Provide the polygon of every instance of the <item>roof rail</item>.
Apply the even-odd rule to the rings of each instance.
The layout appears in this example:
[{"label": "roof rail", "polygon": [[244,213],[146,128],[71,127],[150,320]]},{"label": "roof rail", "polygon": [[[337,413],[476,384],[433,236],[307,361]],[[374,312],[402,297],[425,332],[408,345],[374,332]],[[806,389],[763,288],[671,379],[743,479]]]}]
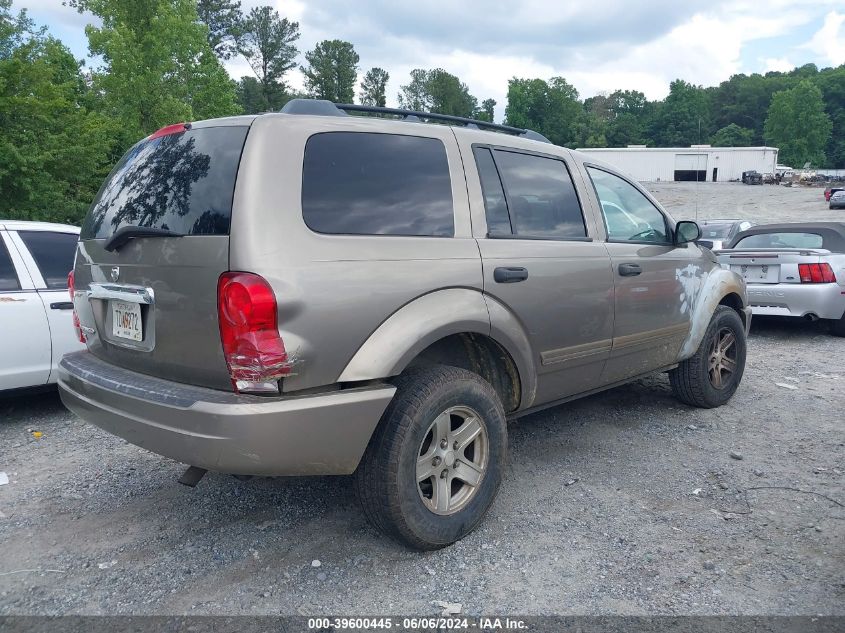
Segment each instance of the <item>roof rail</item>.
[{"label": "roof rail", "polygon": [[519,136],[527,139],[550,143],[549,139],[533,130],[521,128],[468,118],[449,115],[393,108],[353,104],[336,104],[326,100],[306,99],[291,99],[280,111],[287,114],[301,114],[325,116],[348,116],[347,112],[358,112],[368,114],[385,114],[401,117],[403,121],[418,122],[425,119],[459,125],[475,129],[487,129]]}]

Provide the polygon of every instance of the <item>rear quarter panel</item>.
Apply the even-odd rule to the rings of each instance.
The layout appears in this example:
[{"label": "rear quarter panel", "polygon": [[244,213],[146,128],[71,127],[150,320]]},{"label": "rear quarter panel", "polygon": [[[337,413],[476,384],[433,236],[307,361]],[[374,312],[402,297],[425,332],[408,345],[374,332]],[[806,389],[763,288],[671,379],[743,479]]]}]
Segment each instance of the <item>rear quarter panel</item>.
[{"label": "rear quarter panel", "polygon": [[[447,126],[426,126],[395,122],[377,122],[367,119],[320,117],[278,114],[256,118],[244,149],[235,195],[230,241],[230,268],[261,274],[273,287],[279,307],[279,328],[287,349],[296,358],[295,375],[284,379],[283,390],[289,392],[335,383],[356,352],[382,323],[404,306],[433,291],[452,288],[481,292],[481,264],[477,245],[472,238],[463,168],[453,133]],[[455,218],[455,238],[323,235],[311,231],[303,221],[301,201],[303,156],[307,140],[313,134],[333,131],[385,132],[441,139],[445,146],[450,170]],[[403,342],[409,349],[424,332],[408,328]]]}]

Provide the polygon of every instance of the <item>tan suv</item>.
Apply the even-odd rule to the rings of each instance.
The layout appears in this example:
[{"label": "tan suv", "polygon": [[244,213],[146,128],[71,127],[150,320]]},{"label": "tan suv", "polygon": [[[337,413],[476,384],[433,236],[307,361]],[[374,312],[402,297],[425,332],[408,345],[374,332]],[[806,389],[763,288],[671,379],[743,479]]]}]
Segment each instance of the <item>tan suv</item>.
[{"label": "tan suv", "polygon": [[71,285],[78,334],[88,350],[64,357],[59,377],[63,402],[82,418],[147,449],[191,465],[182,480],[194,484],[206,470],[245,475],[354,474],[365,513],[379,529],[419,549],[439,548],[463,537],[480,522],[497,494],[507,455],[507,420],[657,372],[667,372],[680,400],[703,408],[721,405],[732,396],[742,377],[750,318],[744,281],[695,244],[700,232],[695,222],[675,222],[639,184],[610,168],[521,129],[437,115],[297,99],[281,112],[169,126],[139,142],[123,157],[101,189],[83,225]]}]

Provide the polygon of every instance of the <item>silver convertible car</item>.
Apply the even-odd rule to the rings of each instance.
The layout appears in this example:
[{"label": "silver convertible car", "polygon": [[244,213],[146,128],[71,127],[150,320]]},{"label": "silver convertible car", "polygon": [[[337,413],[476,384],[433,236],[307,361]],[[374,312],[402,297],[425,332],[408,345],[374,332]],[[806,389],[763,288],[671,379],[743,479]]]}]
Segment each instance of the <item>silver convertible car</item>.
[{"label": "silver convertible car", "polygon": [[833,222],[758,225],[739,233],[730,241],[728,248],[715,252],[722,267],[736,272],[745,279],[753,315],[798,317],[811,320],[826,319],[830,321],[832,334],[845,337],[845,223]]}]

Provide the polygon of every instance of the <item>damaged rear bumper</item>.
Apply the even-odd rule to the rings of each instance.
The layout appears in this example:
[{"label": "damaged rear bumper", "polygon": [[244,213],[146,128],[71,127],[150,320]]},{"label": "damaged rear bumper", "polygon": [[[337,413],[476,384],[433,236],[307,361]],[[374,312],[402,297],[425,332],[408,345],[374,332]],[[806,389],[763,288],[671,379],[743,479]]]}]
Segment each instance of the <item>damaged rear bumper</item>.
[{"label": "damaged rear bumper", "polygon": [[383,385],[280,399],[243,395],[177,383],[133,372],[107,363],[84,351],[65,356],[60,363],[58,380],[62,402],[81,418],[138,446],[181,462],[213,471],[250,475],[306,475],[349,474],[354,472],[381,416],[395,392],[395,386]]}]

